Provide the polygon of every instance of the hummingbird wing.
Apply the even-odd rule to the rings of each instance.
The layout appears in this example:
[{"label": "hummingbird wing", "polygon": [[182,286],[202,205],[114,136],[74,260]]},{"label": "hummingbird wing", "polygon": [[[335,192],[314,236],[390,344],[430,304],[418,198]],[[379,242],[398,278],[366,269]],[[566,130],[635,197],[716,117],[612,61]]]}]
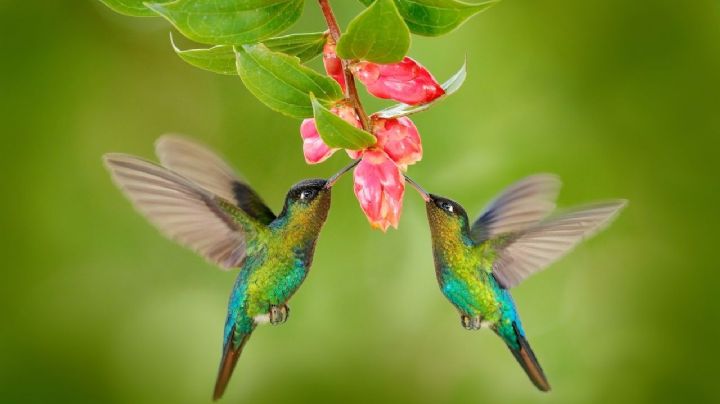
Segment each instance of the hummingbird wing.
[{"label": "hummingbird wing", "polygon": [[497,255],[492,270],[494,276],[503,287],[512,288],[534,273],[543,269],[566,254],[580,242],[601,230],[611,222],[626,204],[626,200],[618,200],[579,207],[550,217],[524,230],[499,236],[492,240],[497,251]]},{"label": "hummingbird wing", "polygon": [[232,201],[249,215],[266,225],[273,221],[277,217],[253,189],[237,175],[235,171],[218,155],[206,147],[183,137],[175,135],[163,135],[155,143],[156,154],[163,166],[181,175],[214,194],[228,201]]},{"label": "hummingbird wing", "polygon": [[550,214],[555,208],[555,201],[561,185],[559,178],[551,174],[537,174],[523,179],[506,188],[497,198],[493,200],[473,224],[470,229],[471,236],[478,244],[497,235],[523,230],[538,222]]},{"label": "hummingbird wing", "polygon": [[116,184],[133,203],[138,210],[166,236],[195,251],[210,261],[227,269],[238,267],[244,259],[248,240],[256,237],[258,232],[262,231],[260,225],[231,203],[207,191],[181,176],[155,164],[136,157],[122,154],[106,154],[104,161]]}]

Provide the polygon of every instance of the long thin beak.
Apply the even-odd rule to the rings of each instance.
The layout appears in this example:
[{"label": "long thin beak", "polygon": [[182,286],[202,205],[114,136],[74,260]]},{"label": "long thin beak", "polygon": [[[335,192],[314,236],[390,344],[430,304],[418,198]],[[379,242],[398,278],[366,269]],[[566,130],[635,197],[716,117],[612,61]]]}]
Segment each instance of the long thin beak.
[{"label": "long thin beak", "polygon": [[421,186],[409,177],[406,175],[404,175],[406,182],[412,186],[421,196],[424,200],[425,202],[429,202],[431,199],[430,194],[424,190]]},{"label": "long thin beak", "polygon": [[328,179],[326,183],[325,188],[328,189],[332,187],[343,175],[355,167],[360,161],[360,159],[356,159],[358,160],[355,160],[350,164],[339,171]]}]

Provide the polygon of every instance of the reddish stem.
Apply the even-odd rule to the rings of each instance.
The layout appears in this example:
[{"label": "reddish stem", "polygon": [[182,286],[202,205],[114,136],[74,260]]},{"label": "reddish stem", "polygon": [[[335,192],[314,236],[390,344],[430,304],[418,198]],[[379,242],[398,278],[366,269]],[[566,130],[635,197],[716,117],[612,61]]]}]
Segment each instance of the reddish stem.
[{"label": "reddish stem", "polygon": [[[354,77],[350,69],[351,61],[341,58],[344,76],[346,84],[345,95],[350,101],[358,116],[363,127],[366,131],[370,130],[369,120],[368,116],[363,107],[358,93]],[[318,0],[321,9],[326,21],[332,40],[337,43],[341,35],[340,29],[328,0]]]},{"label": "reddish stem", "polygon": [[340,30],[331,7],[329,4],[328,0],[318,0],[321,9],[325,18],[331,35],[334,41],[337,42],[341,34]]}]

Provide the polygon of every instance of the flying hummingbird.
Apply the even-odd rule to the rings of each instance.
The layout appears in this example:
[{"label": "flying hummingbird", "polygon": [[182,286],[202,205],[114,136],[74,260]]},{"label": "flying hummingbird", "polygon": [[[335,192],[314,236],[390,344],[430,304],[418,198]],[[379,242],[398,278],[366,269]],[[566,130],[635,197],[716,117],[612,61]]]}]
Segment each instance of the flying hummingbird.
[{"label": "flying hummingbird", "polygon": [[428,193],[409,178],[405,179],[424,197],[431,234],[436,275],[441,291],[460,313],[461,323],[468,330],[490,328],[503,340],[535,386],[542,391],[550,391],[550,386],[544,373],[526,338],[517,310],[509,290],[531,275],[543,269],[566,254],[583,239],[592,235],[608,224],[627,203],[622,200],[587,205],[551,215],[561,183],[555,175],[540,174],[525,178],[504,190],[473,223],[469,222],[467,214],[461,205],[449,199]]},{"label": "flying hummingbird", "polygon": [[133,203],[137,209],[166,236],[191,249],[225,270],[240,269],[230,296],[224,332],[222,355],[213,397],[217,401],[224,392],[244,345],[257,325],[267,323],[275,325],[284,323],[290,314],[286,303],[303,282],[311,265],[317,238],[327,217],[331,202],[331,187],[355,162],[327,180],[321,179],[304,180],[294,185],[287,194],[282,211],[277,217],[252,188],[238,177],[229,165],[207,148],[180,137],[165,135],[156,141],[156,152],[162,166],[125,154],[105,154],[104,161],[116,184]]}]

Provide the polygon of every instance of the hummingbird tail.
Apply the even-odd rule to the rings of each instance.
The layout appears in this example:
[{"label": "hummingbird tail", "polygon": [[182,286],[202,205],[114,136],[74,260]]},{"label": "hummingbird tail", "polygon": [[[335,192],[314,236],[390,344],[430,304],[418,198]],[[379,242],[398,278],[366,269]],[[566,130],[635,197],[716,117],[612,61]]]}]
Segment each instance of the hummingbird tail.
[{"label": "hummingbird tail", "polygon": [[548,382],[543,370],[538,361],[527,340],[519,331],[516,324],[513,322],[513,327],[519,347],[518,349],[514,348],[509,344],[508,345],[515,358],[522,367],[534,385],[540,390],[544,392],[550,391],[551,388]]},{"label": "hummingbird tail", "polygon": [[219,368],[213,395],[213,400],[216,401],[222,397],[224,393],[245,344],[252,333],[248,333],[243,335],[239,344],[235,345],[231,340],[225,346]]}]

